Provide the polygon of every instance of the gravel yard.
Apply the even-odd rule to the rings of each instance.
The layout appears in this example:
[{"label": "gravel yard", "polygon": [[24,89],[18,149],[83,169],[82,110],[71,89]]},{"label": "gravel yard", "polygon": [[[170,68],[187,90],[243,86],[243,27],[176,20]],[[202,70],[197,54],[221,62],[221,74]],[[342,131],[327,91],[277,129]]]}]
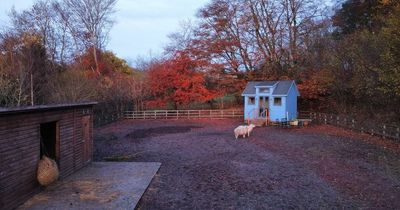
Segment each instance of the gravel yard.
[{"label": "gravel yard", "polygon": [[155,162],[162,162],[161,167],[139,204],[138,209],[278,209],[299,208],[303,209],[338,208],[373,208],[400,209],[400,144],[325,125],[315,125],[299,129],[271,127],[256,127],[248,138],[235,140],[232,130],[242,122],[235,120],[125,120],[99,128],[95,132],[94,144],[95,148],[95,160]]}]

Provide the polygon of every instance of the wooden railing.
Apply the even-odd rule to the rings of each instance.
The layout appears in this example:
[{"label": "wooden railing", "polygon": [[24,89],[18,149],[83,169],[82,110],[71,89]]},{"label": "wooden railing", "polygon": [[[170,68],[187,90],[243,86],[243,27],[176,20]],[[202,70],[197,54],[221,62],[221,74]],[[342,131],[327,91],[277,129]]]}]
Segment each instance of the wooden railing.
[{"label": "wooden railing", "polygon": [[181,119],[208,118],[214,119],[237,118],[243,118],[243,110],[147,110],[143,111],[127,111],[123,114],[125,119]]},{"label": "wooden railing", "polygon": [[313,115],[314,112],[306,111],[301,111],[299,112],[298,113],[298,117],[296,118],[301,119],[312,119]]},{"label": "wooden railing", "polygon": [[315,122],[322,124],[328,124],[349,129],[363,133],[366,133],[372,135],[380,136],[383,138],[389,138],[397,140],[400,140],[400,126],[396,125],[384,124],[378,124],[372,121],[358,121],[351,117],[343,115],[339,115],[324,113],[308,112],[307,116]]}]

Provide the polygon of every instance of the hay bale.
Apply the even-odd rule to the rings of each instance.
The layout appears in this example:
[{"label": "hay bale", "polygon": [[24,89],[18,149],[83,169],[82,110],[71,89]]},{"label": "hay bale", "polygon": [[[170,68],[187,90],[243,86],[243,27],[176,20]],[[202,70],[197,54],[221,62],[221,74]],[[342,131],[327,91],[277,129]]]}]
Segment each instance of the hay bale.
[{"label": "hay bale", "polygon": [[58,179],[59,173],[58,166],[57,168],[57,163],[53,160],[47,157],[48,156],[43,156],[41,160],[40,160],[38,164],[37,177],[39,183],[44,186],[48,186],[49,185]]}]

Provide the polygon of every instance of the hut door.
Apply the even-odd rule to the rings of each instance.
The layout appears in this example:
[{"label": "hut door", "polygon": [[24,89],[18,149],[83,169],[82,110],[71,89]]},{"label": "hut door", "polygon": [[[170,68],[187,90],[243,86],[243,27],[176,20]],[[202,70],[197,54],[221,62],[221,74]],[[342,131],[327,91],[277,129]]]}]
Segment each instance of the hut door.
[{"label": "hut door", "polygon": [[83,143],[83,153],[84,163],[85,163],[91,160],[91,147],[90,128],[90,116],[83,116],[82,119]]},{"label": "hut door", "polygon": [[269,101],[268,97],[260,97],[259,100],[259,117],[264,117],[266,116],[266,112],[265,111],[269,106]]}]

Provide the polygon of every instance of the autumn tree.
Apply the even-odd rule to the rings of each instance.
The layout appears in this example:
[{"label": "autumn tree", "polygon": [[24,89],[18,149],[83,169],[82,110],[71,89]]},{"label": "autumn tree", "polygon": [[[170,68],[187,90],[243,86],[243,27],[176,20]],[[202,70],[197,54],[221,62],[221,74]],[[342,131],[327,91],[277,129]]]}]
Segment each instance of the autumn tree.
[{"label": "autumn tree", "polygon": [[392,13],[394,8],[400,4],[397,0],[367,0],[363,1],[355,0],[347,0],[342,3],[336,11],[332,18],[333,24],[336,28],[335,31],[336,36],[350,34],[359,31],[363,30],[374,31],[378,31],[384,25],[386,21],[383,17],[385,17],[389,14]]},{"label": "autumn tree", "polygon": [[36,34],[26,33],[2,33],[0,36],[0,65],[3,79],[6,79],[10,81],[9,83],[2,83],[7,85],[4,90],[9,92],[10,96],[5,96],[0,101],[2,101],[2,105],[12,106],[31,105],[43,103],[48,90],[46,86],[48,80],[51,75],[50,69],[48,67],[49,63],[47,59],[44,47],[42,44],[41,37]]},{"label": "autumn tree", "polygon": [[153,99],[147,104],[150,106],[164,107],[170,105],[175,109],[186,106],[193,102],[206,102],[216,97],[216,93],[205,86],[204,74],[195,70],[201,65],[201,64],[193,60],[184,54],[177,54],[173,58],[154,64],[148,72],[148,85]]}]

